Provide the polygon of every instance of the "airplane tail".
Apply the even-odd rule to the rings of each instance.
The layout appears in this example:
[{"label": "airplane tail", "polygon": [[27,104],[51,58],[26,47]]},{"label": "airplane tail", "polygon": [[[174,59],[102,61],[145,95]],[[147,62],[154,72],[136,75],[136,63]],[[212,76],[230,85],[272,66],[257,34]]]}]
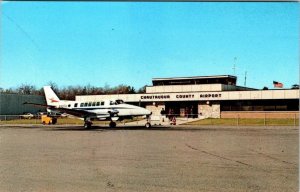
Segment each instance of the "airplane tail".
[{"label": "airplane tail", "polygon": [[59,105],[57,104],[61,101],[60,100],[53,90],[52,90],[51,86],[44,86],[43,89],[44,87],[44,91],[46,99],[47,105],[53,105],[51,106]]}]

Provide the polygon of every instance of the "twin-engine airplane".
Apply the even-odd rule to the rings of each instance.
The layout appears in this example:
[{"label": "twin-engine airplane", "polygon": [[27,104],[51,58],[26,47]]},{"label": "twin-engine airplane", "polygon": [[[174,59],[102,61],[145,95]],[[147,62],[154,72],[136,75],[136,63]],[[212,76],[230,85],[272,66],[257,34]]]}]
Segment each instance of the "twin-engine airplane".
[{"label": "twin-engine airplane", "polygon": [[[44,90],[47,103],[47,105],[42,105],[47,107],[47,112],[60,113],[65,113],[76,117],[80,119],[84,120],[84,128],[91,128],[92,124],[92,119],[106,120],[110,120],[109,127],[115,127],[116,123],[115,121],[133,117],[138,116],[146,116],[148,119],[152,113],[150,111],[144,108],[124,103],[123,100],[105,100],[88,102],[84,102],[65,100],[60,100],[51,88],[50,86],[44,86]],[[145,125],[147,127],[151,127],[149,120]],[[26,102],[25,104],[41,105],[41,104],[31,103]]]}]

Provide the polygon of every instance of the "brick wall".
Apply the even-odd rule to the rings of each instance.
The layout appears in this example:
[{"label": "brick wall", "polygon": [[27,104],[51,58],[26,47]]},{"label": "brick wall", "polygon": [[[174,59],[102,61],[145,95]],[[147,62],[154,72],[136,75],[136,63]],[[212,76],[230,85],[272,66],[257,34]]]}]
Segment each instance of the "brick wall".
[{"label": "brick wall", "polygon": [[296,117],[298,120],[299,118],[299,112],[297,111],[279,112],[273,112],[261,111],[263,112],[258,111],[246,112],[237,111],[237,112],[232,111],[228,112],[226,111],[224,112],[225,111],[221,112],[221,118],[238,118],[236,117],[243,118],[289,118],[293,119]]}]

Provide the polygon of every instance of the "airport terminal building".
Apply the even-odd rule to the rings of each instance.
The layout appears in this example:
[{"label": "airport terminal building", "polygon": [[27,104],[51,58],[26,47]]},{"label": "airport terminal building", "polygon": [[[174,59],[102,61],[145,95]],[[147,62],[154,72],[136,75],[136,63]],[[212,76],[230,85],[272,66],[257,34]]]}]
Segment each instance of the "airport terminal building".
[{"label": "airport terminal building", "polygon": [[146,93],[140,94],[125,94],[103,95],[75,96],[78,102],[95,101],[106,99],[121,99],[128,103],[145,107],[152,111],[153,115],[160,115],[163,108],[167,114],[172,114],[183,117],[188,116],[196,117],[203,116],[206,118],[231,118],[237,114],[252,117],[259,117],[259,114],[268,112],[272,113],[298,115],[299,107],[299,89],[278,89],[260,90],[236,85],[237,77],[229,75],[220,75],[216,76],[203,76],[187,77],[165,78],[152,78],[153,86],[146,86]]}]

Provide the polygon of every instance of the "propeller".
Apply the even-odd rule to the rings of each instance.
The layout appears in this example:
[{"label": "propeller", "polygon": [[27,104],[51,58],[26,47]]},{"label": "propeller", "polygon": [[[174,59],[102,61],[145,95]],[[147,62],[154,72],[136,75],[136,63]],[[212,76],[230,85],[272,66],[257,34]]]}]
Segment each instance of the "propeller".
[{"label": "propeller", "polygon": [[110,117],[114,117],[118,115],[117,114],[120,112],[118,110],[114,109],[113,109],[110,111],[107,112],[110,114]]}]

